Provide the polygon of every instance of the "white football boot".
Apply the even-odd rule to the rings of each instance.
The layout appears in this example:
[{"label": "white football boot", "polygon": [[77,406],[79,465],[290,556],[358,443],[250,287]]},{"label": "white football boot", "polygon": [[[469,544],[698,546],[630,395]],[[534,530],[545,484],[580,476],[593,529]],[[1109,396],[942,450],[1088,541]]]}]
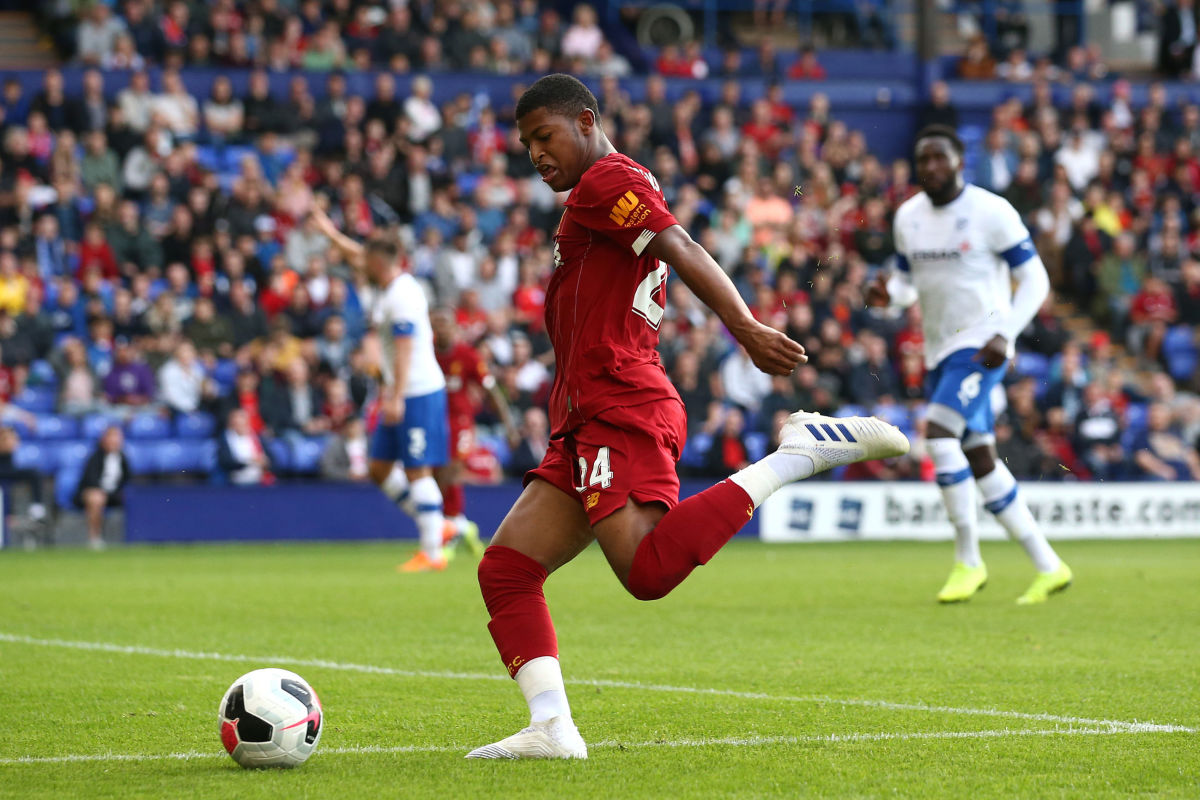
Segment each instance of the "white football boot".
[{"label": "white football boot", "polygon": [[781,428],[779,452],[804,455],[814,460],[814,474],[838,467],[862,461],[900,456],[909,453],[910,444],[905,435],[897,428],[874,417],[857,417],[837,418],[801,411],[791,415]]},{"label": "white football boot", "polygon": [[521,731],[498,742],[475,749],[465,756],[469,759],[587,759],[587,747],[570,717],[559,716],[546,721],[533,723]]}]

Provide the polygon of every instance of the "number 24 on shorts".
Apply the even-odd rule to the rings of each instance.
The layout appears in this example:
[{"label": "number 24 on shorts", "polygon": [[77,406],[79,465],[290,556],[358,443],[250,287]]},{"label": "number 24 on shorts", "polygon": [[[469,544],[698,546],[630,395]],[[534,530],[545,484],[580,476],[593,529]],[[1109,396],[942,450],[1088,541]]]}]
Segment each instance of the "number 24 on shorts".
[{"label": "number 24 on shorts", "polygon": [[581,484],[575,488],[581,493],[589,487],[598,486],[605,489],[611,486],[613,475],[610,464],[609,447],[605,446],[598,449],[589,474],[588,463],[585,457],[579,456],[578,461]]}]

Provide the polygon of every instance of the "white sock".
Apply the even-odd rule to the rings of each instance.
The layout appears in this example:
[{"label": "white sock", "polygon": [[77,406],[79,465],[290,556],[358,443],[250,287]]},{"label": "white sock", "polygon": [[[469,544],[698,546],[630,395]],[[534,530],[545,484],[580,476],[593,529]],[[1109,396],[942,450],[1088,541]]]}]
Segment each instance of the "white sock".
[{"label": "white sock", "polygon": [[464,534],[469,524],[469,521],[465,514],[459,514],[451,518],[456,530],[460,534]]},{"label": "white sock", "polygon": [[1020,543],[1039,572],[1051,572],[1057,569],[1061,561],[1041,531],[1018,488],[1016,481],[1004,464],[997,460],[995,470],[980,478],[978,482],[987,510],[994,514],[1012,539]]},{"label": "white sock", "polygon": [[416,510],[416,519],[422,550],[430,558],[436,560],[441,558],[443,549],[442,542],[444,522],[442,495],[433,476],[426,476],[413,481],[411,489],[412,500]]},{"label": "white sock", "polygon": [[399,465],[395,465],[381,486],[381,488],[385,495],[407,513],[415,518],[416,514],[416,509],[411,495],[409,482],[404,469]]},{"label": "white sock", "polygon": [[571,714],[558,658],[547,656],[542,656],[531,660],[522,666],[516,674],[515,678],[525,698],[531,713],[531,722],[543,722],[556,717],[563,716],[570,720]]},{"label": "white sock", "polygon": [[927,440],[926,445],[934,465],[937,482],[940,488],[948,518],[955,530],[955,560],[972,568],[983,564],[978,540],[975,482],[968,461],[958,440],[951,438],[935,438]]},{"label": "white sock", "polygon": [[745,490],[756,508],[784,484],[804,479],[811,476],[816,468],[813,461],[808,455],[774,452],[769,454],[759,461],[730,476],[730,480]]}]

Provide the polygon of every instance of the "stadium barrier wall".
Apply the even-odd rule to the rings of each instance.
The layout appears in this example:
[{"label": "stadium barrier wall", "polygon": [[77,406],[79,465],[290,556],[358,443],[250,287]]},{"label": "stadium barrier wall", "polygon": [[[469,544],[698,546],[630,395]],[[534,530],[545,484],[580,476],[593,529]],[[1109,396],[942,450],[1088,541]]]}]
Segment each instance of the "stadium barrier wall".
[{"label": "stadium barrier wall", "polygon": [[[801,483],[787,486],[773,496],[759,509],[761,539],[772,542],[827,542],[869,540],[950,540],[951,530],[935,483]],[[1049,539],[1200,537],[1200,482],[1158,483],[1044,483],[1022,484],[1021,491]],[[980,536],[985,539],[1003,539],[1007,537],[993,516],[980,508]]]},{"label": "stadium barrier wall", "polygon": [[[235,541],[416,539],[415,523],[372,485],[315,483],[285,483],[264,487],[129,485],[126,490],[126,541],[145,543]],[[520,483],[512,482],[494,486],[470,486],[466,488],[467,512],[486,538],[493,534],[520,493]],[[688,497],[712,485],[707,481],[686,481],[681,488],[681,497]],[[754,519],[740,532],[744,535],[758,535],[758,521]]]}]

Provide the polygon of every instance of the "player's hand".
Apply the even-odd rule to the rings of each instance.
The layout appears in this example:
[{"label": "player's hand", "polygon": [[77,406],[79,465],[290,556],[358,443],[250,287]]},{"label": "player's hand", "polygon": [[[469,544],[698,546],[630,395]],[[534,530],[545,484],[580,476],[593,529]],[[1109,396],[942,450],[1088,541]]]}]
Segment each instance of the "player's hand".
[{"label": "player's hand", "polygon": [[808,359],[802,346],[774,328],[756,322],[750,331],[739,336],[738,340],[746,350],[752,361],[761,371],[773,375],[789,375],[801,364],[806,363]]},{"label": "player's hand", "polygon": [[398,425],[403,421],[405,407],[403,398],[398,395],[391,397],[385,397],[381,404],[381,411],[384,424],[391,425]]},{"label": "player's hand", "polygon": [[875,307],[884,307],[890,305],[890,294],[887,288],[887,281],[886,276],[880,273],[873,282],[868,285],[866,295],[866,302],[868,306]]},{"label": "player's hand", "polygon": [[1007,358],[1008,342],[1004,336],[997,334],[982,347],[973,357],[974,361],[982,362],[983,366],[989,369],[993,369],[1002,365]]}]

